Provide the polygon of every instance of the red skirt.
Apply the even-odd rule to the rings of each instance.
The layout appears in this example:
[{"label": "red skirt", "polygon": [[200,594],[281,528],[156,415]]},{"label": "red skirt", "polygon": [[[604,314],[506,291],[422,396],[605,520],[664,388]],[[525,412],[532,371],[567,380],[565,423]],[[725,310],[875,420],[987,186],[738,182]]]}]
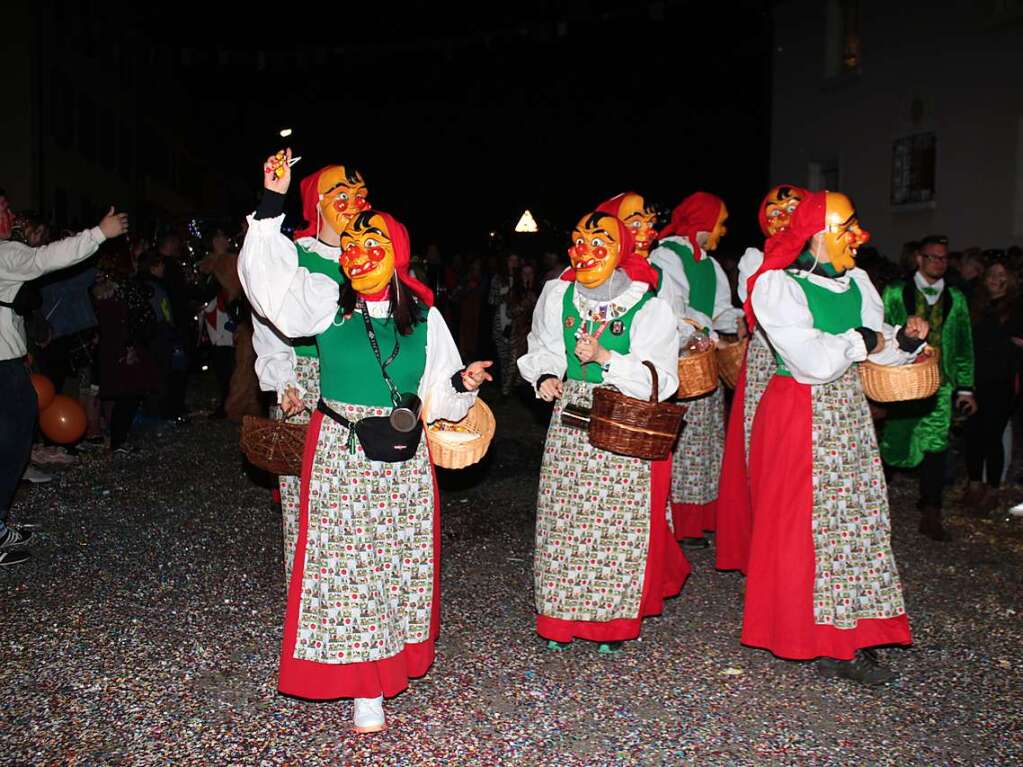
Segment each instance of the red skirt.
[{"label": "red skirt", "polygon": [[854,629],[842,629],[814,623],[813,596],[816,560],[811,528],[813,503],[812,388],[787,376],[774,375],[757,409],[752,432],[749,466],[753,504],[753,526],[747,576],[742,643],[767,650],[782,658],[803,660],[824,657],[850,660],[859,648],[893,644],[911,645],[908,617],[904,614],[892,618],[860,620]]},{"label": "red skirt", "polygon": [[746,575],[752,525],[752,506],[746,460],[745,433],[745,412],[746,364],[745,359],[737,377],[726,436],[717,503],[716,566],[718,570],[738,570]]},{"label": "red skirt", "polygon": [[433,595],[429,640],[406,645],[402,651],[393,656],[379,660],[344,664],[328,664],[294,658],[307,540],[309,505],[309,482],[313,460],[324,415],[315,410],[308,428],[303,459],[299,527],[293,570],[289,585],[279,673],[279,691],[286,695],[313,700],[329,700],[341,698],[374,698],[379,696],[392,697],[407,689],[410,679],[424,676],[435,659],[435,640],[439,634],[440,524],[439,496],[435,472],[433,477],[434,495],[434,562]]},{"label": "red skirt", "polygon": [[716,515],[720,498],[705,504],[681,503],[671,503],[671,509],[674,533],[677,540],[682,540],[686,538],[702,538],[705,531],[714,532],[716,524]]},{"label": "red skirt", "polygon": [[666,519],[666,511],[671,482],[672,460],[670,455],[666,460],[651,462],[651,517],[647,558],[639,610],[636,617],[603,622],[565,620],[542,615],[536,617],[536,631],[543,638],[560,642],[569,642],[576,638],[600,642],[610,642],[631,640],[639,637],[643,618],[661,614],[664,599],[678,594],[691,570],[690,565],[672,538]]}]

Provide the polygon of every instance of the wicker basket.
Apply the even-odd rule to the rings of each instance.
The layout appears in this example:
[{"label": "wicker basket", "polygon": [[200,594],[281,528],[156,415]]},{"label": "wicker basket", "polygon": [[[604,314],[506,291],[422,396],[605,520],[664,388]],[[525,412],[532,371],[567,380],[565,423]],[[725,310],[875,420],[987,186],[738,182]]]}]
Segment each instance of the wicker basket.
[{"label": "wicker basket", "polygon": [[480,436],[476,439],[466,442],[453,443],[444,439],[444,432],[435,432],[427,426],[426,433],[431,459],[435,465],[448,469],[460,469],[474,464],[481,460],[488,450],[496,429],[496,421],[490,408],[482,399],[478,398],[467,414],[458,424],[466,427]]},{"label": "wicker basket", "polygon": [[899,366],[888,366],[866,361],[859,364],[859,372],[864,392],[869,399],[879,402],[893,402],[924,399],[935,394],[940,384],[940,351],[929,347],[925,361]]},{"label": "wicker basket", "polygon": [[718,347],[716,351],[716,358],[720,379],[730,388],[734,388],[745,357],[749,339],[744,339],[739,342]]},{"label": "wicker basket", "polygon": [[301,475],[302,461],[306,437],[307,425],[298,423],[288,423],[287,419],[279,420],[247,415],[243,417],[240,442],[242,451],[253,465],[277,475]]},{"label": "wicker basket", "polygon": [[588,439],[593,447],[646,460],[662,460],[669,456],[679,433],[687,406],[659,401],[658,377],[655,368],[650,362],[644,361],[652,375],[652,389],[649,402],[628,397],[616,390],[606,387],[594,388]]},{"label": "wicker basket", "polygon": [[693,352],[678,358],[678,366],[679,386],[677,396],[681,399],[688,399],[703,396],[715,390],[718,385],[718,369],[716,356],[714,348],[703,352]]}]

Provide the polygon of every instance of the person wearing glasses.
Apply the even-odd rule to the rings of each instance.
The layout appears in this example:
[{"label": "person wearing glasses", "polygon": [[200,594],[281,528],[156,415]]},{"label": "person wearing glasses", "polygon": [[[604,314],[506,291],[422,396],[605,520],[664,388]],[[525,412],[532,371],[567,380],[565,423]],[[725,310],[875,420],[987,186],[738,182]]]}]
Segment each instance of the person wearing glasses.
[{"label": "person wearing glasses", "polygon": [[922,240],[916,257],[917,269],[911,280],[892,283],[884,290],[885,322],[900,325],[913,315],[927,320],[930,328],[927,341],[930,346],[940,350],[941,384],[936,395],[928,399],[896,404],[889,407],[880,444],[882,460],[889,466],[900,468],[919,467],[919,492],[918,507],[922,513],[919,530],[923,535],[938,541],[948,540],[942,521],[943,487],[953,405],[970,416],[978,409],[973,395],[974,375],[974,354],[969,305],[962,291],[945,284],[944,276],[948,265],[948,240],[945,236],[929,235]]}]

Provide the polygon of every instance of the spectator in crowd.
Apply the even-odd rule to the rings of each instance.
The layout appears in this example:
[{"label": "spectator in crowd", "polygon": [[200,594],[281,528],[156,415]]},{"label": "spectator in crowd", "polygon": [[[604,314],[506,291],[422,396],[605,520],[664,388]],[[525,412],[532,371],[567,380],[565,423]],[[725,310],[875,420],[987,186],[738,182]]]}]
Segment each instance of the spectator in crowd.
[{"label": "spectator in crowd", "polygon": [[566,266],[561,256],[556,252],[550,251],[546,251],[543,256],[542,263],[542,272],[540,283],[541,290],[546,282],[560,277]]},{"label": "spectator in crowd", "polygon": [[[97,281],[93,293],[100,331],[97,361],[100,397],[109,410],[110,452],[115,456],[131,452],[126,441],[143,397],[158,391],[160,386],[160,374],[149,345],[158,339],[157,330],[159,324],[154,315],[151,302],[152,288],[147,282],[134,276],[132,258],[129,248],[117,243],[105,248],[100,258]],[[151,253],[143,260],[156,264],[156,257]]]},{"label": "spectator in crowd", "polygon": [[474,257],[470,262],[458,295],[460,303],[460,318],[458,340],[459,350],[463,359],[475,359],[481,356],[479,352],[479,331],[482,313],[482,305],[484,301],[482,263],[481,259]]},{"label": "spectator in crowd", "polygon": [[219,393],[218,406],[210,417],[217,419],[226,417],[225,407],[230,389],[230,385],[235,363],[234,337],[238,327],[238,314],[242,291],[237,272],[237,254],[231,251],[229,238],[222,228],[217,228],[209,238],[210,253],[199,263],[199,273],[207,276],[213,281],[209,293],[213,294],[204,308],[202,316],[205,334],[210,344],[210,361],[218,381]]},{"label": "spectator in crowd", "polygon": [[[512,323],[511,336],[511,359],[516,360],[527,352],[527,339],[531,326],[533,312],[538,299],[540,287],[537,281],[535,268],[530,262],[526,262],[521,265],[518,279],[513,284],[510,299]],[[524,381],[518,371],[517,365],[512,365],[515,382]]]},{"label": "spectator in crowd", "polygon": [[148,412],[166,420],[172,420],[176,414],[174,410],[174,397],[170,389],[175,355],[178,354],[180,367],[180,345],[173,319],[170,300],[163,280],[166,262],[158,251],[147,251],[138,258],[137,280],[148,298],[153,326],[149,346],[153,361],[159,373],[159,390],[155,393],[147,407]]},{"label": "spectator in crowd", "polygon": [[936,395],[928,399],[894,404],[889,408],[880,442],[881,457],[888,466],[900,468],[919,467],[919,493],[918,506],[922,514],[919,530],[923,535],[938,541],[949,540],[941,521],[947,456],[953,401],[957,409],[969,415],[976,411],[977,405],[973,395],[973,373],[974,361],[969,306],[962,292],[945,284],[944,277],[947,269],[948,239],[940,235],[930,235],[921,241],[917,255],[917,270],[909,281],[890,283],[883,293],[885,322],[894,326],[905,325],[908,317],[918,316],[928,321],[930,330],[927,341],[932,348],[940,349],[941,384]]},{"label": "spectator in crowd", "polygon": [[106,239],[119,236],[127,230],[127,216],[111,209],[97,226],[79,234],[39,248],[8,240],[0,241],[0,423],[3,427],[0,431],[0,566],[16,565],[29,558],[24,550],[33,534],[8,526],[10,511],[17,485],[30,454],[38,407],[37,399],[25,362],[27,347],[24,321],[18,294],[26,283],[43,275],[78,263],[90,257]]},{"label": "spectator in crowd", "polygon": [[495,346],[499,363],[499,377],[502,395],[507,396],[510,392],[515,376],[515,358],[512,354],[512,344],[511,339],[513,319],[514,301],[513,296],[521,290],[518,284],[521,261],[517,254],[511,252],[505,256],[503,267],[494,274],[491,283],[488,303],[493,308],[492,331],[491,336]]},{"label": "spectator in crowd", "polygon": [[964,498],[964,507],[979,513],[989,512],[996,506],[1005,460],[1002,435],[1014,409],[1018,394],[1016,390],[1023,344],[1023,320],[1018,302],[1016,279],[999,260],[988,266],[974,292],[971,304],[975,366],[975,394],[978,409],[968,420],[966,426],[966,453],[969,482]]},{"label": "spectator in crowd", "polygon": [[187,423],[186,395],[189,371],[189,350],[196,346],[197,324],[195,320],[198,307],[183,266],[184,244],[177,234],[165,234],[158,242],[157,250],[163,264],[160,280],[169,302],[171,323],[175,333],[171,366],[166,376],[166,387],[161,417],[181,423]]},{"label": "spectator in crowd", "polygon": [[980,282],[985,269],[985,263],[979,248],[970,248],[964,251],[960,260],[959,273],[960,280],[958,286],[969,300],[975,288]]},{"label": "spectator in crowd", "polygon": [[5,190],[0,187],[0,240],[7,240],[11,238],[13,226],[13,216]]}]

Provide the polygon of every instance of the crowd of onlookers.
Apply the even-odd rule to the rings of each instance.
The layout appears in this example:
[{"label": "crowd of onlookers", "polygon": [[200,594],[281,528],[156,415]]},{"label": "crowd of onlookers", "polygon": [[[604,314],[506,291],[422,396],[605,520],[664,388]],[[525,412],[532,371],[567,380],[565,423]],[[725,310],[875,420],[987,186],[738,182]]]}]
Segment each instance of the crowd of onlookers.
[{"label": "crowd of onlookers", "polygon": [[[189,421],[188,388],[195,373],[211,370],[216,380],[216,400],[209,417],[240,420],[243,415],[264,413],[267,404],[255,378],[249,311],[237,274],[237,249],[245,235],[243,228],[211,225],[202,234],[186,227],[165,230],[152,240],[139,235],[107,239],[89,259],[30,281],[37,305],[24,316],[30,369],[50,379],[55,390],[75,396],[87,413],[87,431],[70,451],[38,434],[24,479],[38,482],[50,479],[40,466],[74,461],[78,449],[104,449],[112,455],[130,453],[132,425],[142,423],[182,425]],[[1007,474],[1014,434],[1023,435],[1018,405],[1023,365],[1023,318],[1018,287],[1023,276],[1023,248],[949,251],[945,260],[945,283],[962,291],[970,302],[975,358],[977,413],[957,419],[959,442],[970,484],[968,501],[988,509],[997,503],[997,490]],[[428,246],[424,256],[414,257],[412,268],[431,289],[464,359],[494,359],[499,393],[506,397],[522,382],[514,361],[525,352],[534,307],[545,281],[557,278],[568,263],[559,253],[492,248],[483,253],[443,258],[437,245]],[[13,212],[0,192],[0,238],[38,247],[70,233],[56,231],[41,215]],[[867,246],[857,257],[880,291],[893,280],[913,277],[921,243],[906,243],[898,262]],[[717,255],[736,292],[737,258],[725,251]]]},{"label": "crowd of onlookers", "polygon": [[[248,308],[236,272],[236,245],[241,235],[229,227],[211,226],[200,242],[184,227],[167,230],[152,240],[138,234],[106,240],[89,259],[30,281],[27,288],[37,296],[35,307],[24,316],[31,370],[49,379],[57,393],[69,394],[80,402],[87,416],[87,431],[73,448],[51,444],[40,432],[24,477],[37,482],[49,479],[39,466],[73,462],[78,450],[105,449],[115,456],[133,451],[129,437],[133,424],[142,422],[180,426],[191,420],[186,396],[194,374],[209,370],[215,374],[217,394],[209,417],[239,420],[243,414],[262,412],[254,371]],[[1,236],[36,248],[73,233],[57,231],[41,216],[27,212],[11,214],[8,229]],[[235,356],[243,358],[236,370]]]}]

